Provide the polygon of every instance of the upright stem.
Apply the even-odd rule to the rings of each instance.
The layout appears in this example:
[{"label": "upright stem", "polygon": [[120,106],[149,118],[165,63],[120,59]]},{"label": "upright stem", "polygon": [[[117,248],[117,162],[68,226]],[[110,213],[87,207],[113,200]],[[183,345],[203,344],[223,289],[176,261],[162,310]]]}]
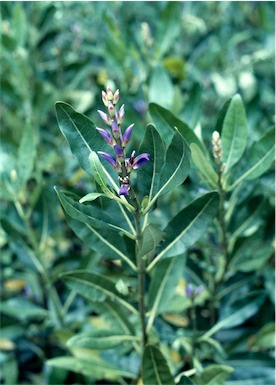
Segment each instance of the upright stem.
[{"label": "upright stem", "polygon": [[228,249],[227,245],[228,241],[227,240],[227,236],[225,218],[225,210],[224,206],[225,202],[225,192],[222,186],[221,175],[222,174],[220,168],[218,168],[218,186],[220,198],[219,215],[219,220],[221,228],[222,234],[222,244],[221,242],[224,257],[225,259],[225,268],[229,262]]},{"label": "upright stem", "polygon": [[140,216],[140,211],[138,202],[135,193],[130,186],[129,194],[132,201],[135,209],[134,216],[135,223],[137,236],[136,241],[137,241],[136,248],[136,258],[138,270],[138,298],[140,319],[142,332],[142,351],[143,351],[147,343],[146,323],[145,316],[145,305],[144,301],[145,287],[145,263],[143,257],[138,255],[141,249],[142,243],[142,234]]}]

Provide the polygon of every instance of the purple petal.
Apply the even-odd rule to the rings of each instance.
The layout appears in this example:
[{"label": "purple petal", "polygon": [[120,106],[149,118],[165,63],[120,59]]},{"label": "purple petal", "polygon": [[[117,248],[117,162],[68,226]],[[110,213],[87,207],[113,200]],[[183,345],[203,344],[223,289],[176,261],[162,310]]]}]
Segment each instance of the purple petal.
[{"label": "purple petal", "polygon": [[107,114],[100,110],[97,110],[99,114],[105,123],[109,124],[110,126],[111,124],[111,119]]},{"label": "purple petal", "polygon": [[117,162],[115,158],[109,154],[105,152],[99,151],[98,150],[98,154],[104,159],[109,162],[111,166],[115,169],[117,168]]},{"label": "purple petal", "polygon": [[194,291],[193,285],[192,284],[188,284],[186,288],[185,289],[185,293],[187,297],[191,297],[193,295]]},{"label": "purple petal", "polygon": [[124,146],[129,142],[131,135],[134,125],[135,124],[131,124],[125,131],[122,138],[122,145]]},{"label": "purple petal", "polygon": [[123,120],[125,114],[124,105],[122,105],[119,110],[118,115],[118,120],[117,118],[118,124],[121,124]]},{"label": "purple petal", "polygon": [[133,169],[136,169],[140,167],[149,161],[150,155],[151,154],[144,153],[142,154],[141,154],[135,158],[132,166]]},{"label": "purple petal", "polygon": [[111,126],[113,135],[115,139],[119,139],[121,135],[121,132],[119,127],[116,121],[114,120],[112,120],[112,122]]},{"label": "purple petal", "polygon": [[103,129],[96,127],[97,130],[108,144],[113,145],[114,145],[114,140],[112,136],[111,137],[110,133]]},{"label": "purple petal", "polygon": [[123,195],[125,196],[129,195],[129,186],[127,185],[122,185],[120,188],[118,195],[120,196]]},{"label": "purple petal", "polygon": [[115,145],[114,146],[114,150],[117,156],[117,157],[121,158],[125,156],[124,155],[122,148],[117,144]]}]

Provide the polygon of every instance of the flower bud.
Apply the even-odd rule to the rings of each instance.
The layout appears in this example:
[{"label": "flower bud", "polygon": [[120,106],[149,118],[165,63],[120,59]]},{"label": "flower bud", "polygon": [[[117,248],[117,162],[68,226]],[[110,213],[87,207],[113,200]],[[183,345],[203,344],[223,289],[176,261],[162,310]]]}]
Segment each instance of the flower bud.
[{"label": "flower bud", "polygon": [[116,105],[119,99],[119,89],[117,89],[114,94],[113,99],[113,104]]},{"label": "flower bud", "polygon": [[117,120],[118,124],[121,124],[123,120],[125,112],[124,107],[124,106],[123,104],[120,108],[119,113],[118,111],[118,116]]},{"label": "flower bud", "polygon": [[114,120],[112,120],[112,122],[111,126],[113,135],[115,139],[119,139],[121,135],[120,129],[116,121]]},{"label": "flower bud", "polygon": [[212,141],[213,145],[219,145],[220,143],[220,135],[218,131],[214,131],[212,135]]},{"label": "flower bud", "polygon": [[108,104],[108,111],[111,118],[112,116],[112,119],[115,115],[115,108],[113,104],[111,104],[113,103],[109,101]]},{"label": "flower bud", "polygon": [[108,100],[106,92],[102,91],[102,99],[103,103],[105,106],[106,108],[108,105]]},{"label": "flower bud", "polygon": [[110,87],[108,85],[106,91],[107,91],[107,95],[108,101],[112,101],[113,99],[113,94]]},{"label": "flower bud", "polygon": [[98,110],[98,112],[101,117],[106,124],[111,125],[112,122],[111,119],[107,114],[100,110]]}]

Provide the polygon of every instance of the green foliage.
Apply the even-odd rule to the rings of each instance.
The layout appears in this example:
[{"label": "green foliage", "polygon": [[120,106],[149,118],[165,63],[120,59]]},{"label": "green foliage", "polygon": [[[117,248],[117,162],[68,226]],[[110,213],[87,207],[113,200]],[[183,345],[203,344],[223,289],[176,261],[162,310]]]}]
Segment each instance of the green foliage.
[{"label": "green foliage", "polygon": [[[138,381],[141,363],[144,383],[273,385],[274,381],[274,308],[275,304],[274,243],[274,105],[273,68],[274,8],[272,2],[133,2],[131,8],[126,2],[2,2],[1,7],[1,160],[0,177],[1,199],[1,341],[0,381],[4,384],[96,384],[103,383],[128,384]],[[132,181],[141,211],[141,248],[136,252],[134,211],[129,198],[118,197],[118,176],[108,163],[98,158],[97,151],[113,151],[95,129],[100,123],[96,110],[101,107],[100,93],[107,85],[118,86],[126,108],[124,127],[136,123],[127,156],[133,151],[151,154],[149,162],[138,170]],[[142,351],[139,312],[138,266],[136,257],[144,262],[146,319],[149,345]],[[221,133],[224,168],[212,159],[211,138],[214,129]],[[188,283],[204,286],[202,292],[193,299],[184,293]]]}]

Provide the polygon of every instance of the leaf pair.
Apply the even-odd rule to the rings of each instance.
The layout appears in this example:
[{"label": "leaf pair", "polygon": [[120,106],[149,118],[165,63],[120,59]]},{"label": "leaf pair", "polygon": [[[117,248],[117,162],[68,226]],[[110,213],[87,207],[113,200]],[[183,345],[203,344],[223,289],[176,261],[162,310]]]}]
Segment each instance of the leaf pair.
[{"label": "leaf pair", "polygon": [[140,170],[137,177],[139,190],[143,196],[148,195],[149,199],[147,207],[144,209],[143,213],[147,213],[160,196],[168,192],[182,183],[188,175],[189,169],[189,159],[190,151],[183,137],[176,128],[174,134],[167,149],[166,150],[165,145],[159,133],[153,125],[148,125],[146,129],[145,135],[140,147],[140,152],[151,153],[150,162]]}]

